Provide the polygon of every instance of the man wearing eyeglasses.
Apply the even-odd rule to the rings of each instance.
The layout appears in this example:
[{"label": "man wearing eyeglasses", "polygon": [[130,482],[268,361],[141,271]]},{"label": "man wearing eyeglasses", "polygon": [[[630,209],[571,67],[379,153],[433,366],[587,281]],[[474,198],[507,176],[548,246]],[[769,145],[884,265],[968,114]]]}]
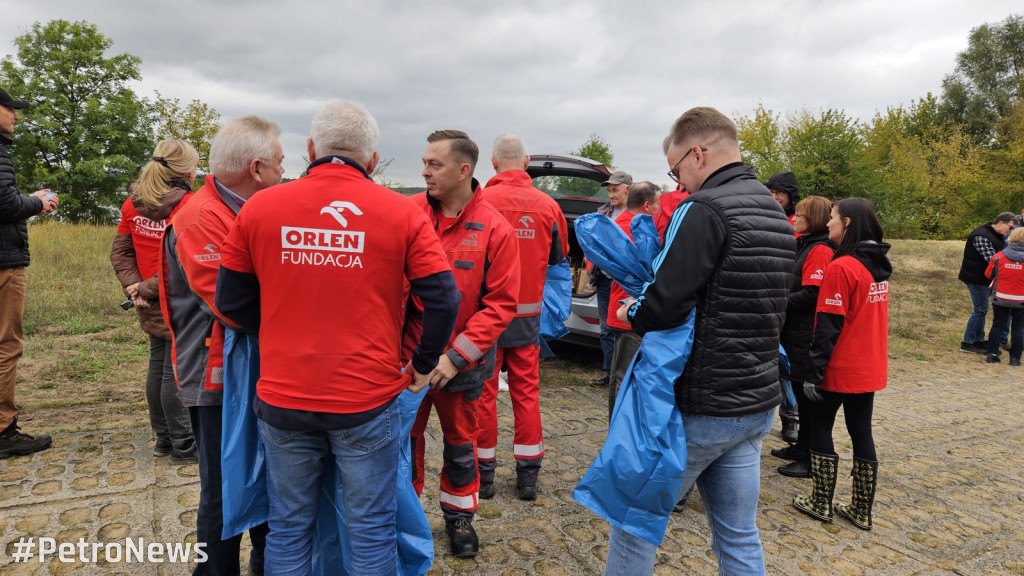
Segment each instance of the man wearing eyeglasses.
[{"label": "man wearing eyeglasses", "polygon": [[[639,335],[683,325],[692,309],[697,308],[693,344],[684,371],[674,382],[675,401],[683,417],[687,454],[686,470],[680,493],[686,493],[695,484],[699,488],[712,531],[712,547],[724,574],[765,574],[764,555],[756,523],[760,481],[761,441],[771,428],[780,398],[778,359],[779,336],[785,313],[795,253],[794,234],[781,207],[758,181],[753,168],[742,165],[735,124],[714,108],[700,107],[687,111],[673,123],[667,155],[671,178],[692,194],[679,205],[666,239],[654,279],[638,300],[619,310]],[[656,546],[612,525],[606,573],[653,574]]]}]

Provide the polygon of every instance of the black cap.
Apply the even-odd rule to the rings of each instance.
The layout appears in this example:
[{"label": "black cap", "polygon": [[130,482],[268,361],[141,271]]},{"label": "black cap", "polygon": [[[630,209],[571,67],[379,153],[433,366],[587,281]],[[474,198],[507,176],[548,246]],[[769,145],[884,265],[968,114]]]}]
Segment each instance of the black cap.
[{"label": "black cap", "polygon": [[0,105],[18,109],[23,109],[29,106],[28,102],[13,99],[4,89],[0,88]]}]

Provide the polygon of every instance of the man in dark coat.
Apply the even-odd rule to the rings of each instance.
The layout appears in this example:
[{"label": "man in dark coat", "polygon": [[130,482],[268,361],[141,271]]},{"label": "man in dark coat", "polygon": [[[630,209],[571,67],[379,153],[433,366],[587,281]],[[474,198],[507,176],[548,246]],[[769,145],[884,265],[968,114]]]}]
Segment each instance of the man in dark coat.
[{"label": "man in dark coat", "polygon": [[971,232],[966,241],[962,263],[958,278],[966,284],[972,299],[973,310],[968,320],[960,351],[985,354],[987,338],[985,328],[985,323],[991,292],[989,285],[990,281],[985,274],[989,260],[1005,247],[1005,236],[1014,227],[1015,215],[1009,212],[1001,212],[994,221],[982,225]]},{"label": "man in dark coat", "polygon": [[14,401],[17,364],[23,352],[22,327],[26,290],[26,267],[29,263],[27,219],[38,214],[46,214],[56,208],[58,201],[55,194],[47,190],[39,190],[29,196],[22,195],[16,183],[13,165],[7,147],[13,143],[7,136],[14,133],[14,128],[19,117],[17,111],[28,107],[29,103],[13,99],[5,90],[0,89],[0,460],[9,456],[30,454],[48,448],[51,444],[51,437],[47,435],[35,437],[20,432],[17,422],[18,411]]}]

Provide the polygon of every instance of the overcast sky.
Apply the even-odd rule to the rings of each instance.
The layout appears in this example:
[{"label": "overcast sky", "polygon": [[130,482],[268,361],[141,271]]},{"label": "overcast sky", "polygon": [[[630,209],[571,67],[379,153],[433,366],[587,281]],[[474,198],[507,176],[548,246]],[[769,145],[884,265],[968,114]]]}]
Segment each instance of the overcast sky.
[{"label": "overcast sky", "polygon": [[487,159],[494,138],[509,131],[523,137],[530,153],[566,153],[597,133],[612,147],[616,167],[660,184],[668,182],[661,143],[674,119],[692,106],[711,105],[734,118],[751,115],[758,104],[784,115],[802,109],[842,109],[849,117],[866,120],[889,107],[907,105],[930,92],[940,94],[942,78],[955,68],[955,55],[966,47],[969,29],[1024,11],[1019,0],[861,0],[841,1],[723,0],[699,3],[681,0],[579,1],[365,0],[361,1],[279,0],[0,0],[0,54],[14,53],[13,38],[29,31],[33,23],[59,19],[89,21],[114,42],[111,54],[127,52],[142,58],[142,82],[135,87],[142,97],[153,98],[155,89],[166,97],[205,101],[225,118],[259,114],[281,123],[287,177],[297,177],[304,168],[305,140],[313,114],[330,99],[352,99],[365,105],[380,122],[382,158],[395,158],[385,175],[391,180],[417,187],[426,135],[435,129],[462,128],[480,145],[482,160],[476,175],[484,183],[493,173]]}]

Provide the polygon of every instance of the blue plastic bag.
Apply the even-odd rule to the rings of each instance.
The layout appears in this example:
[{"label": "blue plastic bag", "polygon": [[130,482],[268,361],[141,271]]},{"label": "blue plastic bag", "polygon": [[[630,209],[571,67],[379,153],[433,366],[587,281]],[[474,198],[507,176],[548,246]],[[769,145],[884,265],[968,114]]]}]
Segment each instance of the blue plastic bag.
[{"label": "blue plastic bag", "polygon": [[683,324],[673,329],[645,334],[637,355],[627,371],[618,394],[606,441],[595,460],[573,492],[574,499],[620,529],[655,545],[660,545],[665,533],[670,513],[679,497],[686,468],[686,444],[682,418],[675,402],[674,383],[685,367],[693,341],[695,308]]},{"label": "blue plastic bag", "polygon": [[222,411],[221,465],[222,473],[223,523],[222,538],[226,539],[267,521],[269,514],[264,450],[252,405],[260,370],[258,338],[256,334],[247,334],[228,329],[225,334],[224,353],[224,385]]},{"label": "blue plastic bag", "polygon": [[572,277],[567,257],[557,264],[548,266],[547,269],[542,301],[543,301],[540,322],[540,333],[543,340],[562,338],[569,332],[564,323],[569,317],[571,311]]},{"label": "blue plastic bag", "polygon": [[[225,372],[222,452],[222,487],[224,498],[224,537],[230,537],[267,520],[269,516],[269,500],[267,496],[265,462],[257,420],[252,410],[259,373],[258,337],[254,334],[246,334],[227,329],[225,336]],[[404,390],[397,401],[402,426],[398,481],[397,542],[399,558],[399,575],[424,575],[432,566],[434,549],[431,531],[425,513],[412,485],[411,449],[407,438],[422,398],[426,394],[425,390],[417,395]],[[349,544],[345,536],[342,491],[334,472],[335,468],[332,462],[326,462],[313,548],[313,574],[323,576],[348,575],[345,558],[352,556]]]},{"label": "blue plastic bag", "polygon": [[[646,333],[620,387],[605,443],[595,460],[573,492],[573,499],[624,531],[658,546],[662,542],[671,511],[680,494],[686,467],[686,443],[682,418],[675,401],[674,382],[682,374],[692,348],[696,309],[692,309],[682,324],[673,329]],[[649,229],[642,222],[630,231],[643,239],[630,250],[603,224],[594,224],[593,255],[588,256],[606,271],[629,292],[622,280],[646,278],[637,293],[642,295],[664,258],[662,252],[651,260],[658,232],[653,231],[654,241],[648,239]],[[675,214],[667,235],[669,244],[687,210],[686,206]],[[624,275],[620,280],[612,270]],[[629,237],[617,230],[627,242]]]},{"label": "blue plastic bag", "polygon": [[630,231],[635,235],[633,241],[607,216],[591,212],[576,219],[574,226],[579,244],[587,258],[591,262],[622,286],[629,295],[636,297],[641,293],[645,284],[654,279],[651,269],[651,262],[660,250],[660,243],[651,217],[647,215],[634,216]]}]

